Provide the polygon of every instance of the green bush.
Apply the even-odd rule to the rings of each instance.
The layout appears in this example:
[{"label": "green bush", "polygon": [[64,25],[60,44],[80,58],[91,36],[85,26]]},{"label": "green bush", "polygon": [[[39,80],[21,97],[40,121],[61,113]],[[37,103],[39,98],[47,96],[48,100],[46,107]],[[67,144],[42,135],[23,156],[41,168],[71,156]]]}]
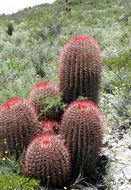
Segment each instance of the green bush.
[{"label": "green bush", "polygon": [[17,174],[13,174],[13,173],[11,174],[0,176],[0,189],[3,190],[38,190],[39,188],[38,184],[40,183],[38,181],[34,179],[30,179],[25,177],[19,176]]}]

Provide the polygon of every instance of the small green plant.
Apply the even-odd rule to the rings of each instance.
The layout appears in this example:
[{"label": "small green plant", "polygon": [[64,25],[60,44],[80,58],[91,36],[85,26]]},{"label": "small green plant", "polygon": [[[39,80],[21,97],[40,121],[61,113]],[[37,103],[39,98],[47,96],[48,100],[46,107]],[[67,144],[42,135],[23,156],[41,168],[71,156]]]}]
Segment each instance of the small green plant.
[{"label": "small green plant", "polygon": [[3,190],[37,190],[41,189],[39,187],[39,181],[34,179],[30,179],[26,177],[17,175],[18,174],[13,173],[11,174],[9,174],[0,176],[0,189]]},{"label": "small green plant", "polygon": [[111,84],[108,84],[111,86],[112,83],[113,88],[117,87],[118,88],[123,88],[123,87],[127,89],[128,90],[129,90],[131,86],[130,82],[131,78],[130,74],[131,70],[131,61],[130,57],[131,53],[131,49],[128,50],[130,51],[126,51],[128,52],[118,54],[117,56],[104,59],[104,64],[108,69],[108,71],[105,70],[105,75],[110,72],[110,76],[112,72],[112,76],[115,76],[111,78],[110,77],[110,82]]},{"label": "small green plant", "polygon": [[7,31],[6,31],[9,36],[12,36],[12,34],[14,30],[13,24],[10,22],[7,24]]}]

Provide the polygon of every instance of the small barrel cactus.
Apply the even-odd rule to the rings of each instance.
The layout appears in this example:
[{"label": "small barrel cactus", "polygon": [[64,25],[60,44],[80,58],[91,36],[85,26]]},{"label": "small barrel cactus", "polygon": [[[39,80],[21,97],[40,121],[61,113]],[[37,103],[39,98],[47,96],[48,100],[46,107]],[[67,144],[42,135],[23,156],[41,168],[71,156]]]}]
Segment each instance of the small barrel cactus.
[{"label": "small barrel cactus", "polygon": [[99,109],[95,103],[89,100],[76,100],[70,104],[65,112],[62,117],[61,128],[64,137],[67,145],[70,151],[72,156],[73,174],[76,175],[80,172],[80,168],[84,173],[90,173],[94,170],[100,151],[102,146],[103,132],[103,118],[102,114]]},{"label": "small barrel cactus", "polygon": [[73,37],[66,43],[60,56],[59,74],[60,84],[60,89],[63,93],[63,98],[64,102],[69,103],[74,100],[78,98],[80,96],[86,97],[91,100],[95,102],[98,102],[98,97],[100,85],[102,68],[102,54],[99,46],[97,43],[92,37],[84,35],[79,35]]},{"label": "small barrel cactus", "polygon": [[37,120],[37,116],[35,111],[34,108],[30,102],[21,98],[13,98],[8,100],[0,106],[0,154],[10,156],[14,155],[17,159],[24,148],[34,136],[40,133],[41,133],[41,127],[38,121]]},{"label": "small barrel cactus", "polygon": [[45,101],[51,97],[60,96],[60,92],[58,86],[49,82],[42,82],[40,83],[39,83],[33,88],[29,94],[29,97],[28,95],[29,100],[33,102],[37,113],[40,120],[45,119],[57,119],[59,116],[59,111],[60,111],[58,107],[54,107],[54,106],[48,108],[47,101]]},{"label": "small barrel cactus", "polygon": [[50,134],[59,134],[59,125],[56,121],[48,120],[43,120],[45,121],[41,121],[42,126],[43,128],[42,133],[45,134],[49,133]]},{"label": "small barrel cactus", "polygon": [[40,180],[42,185],[45,185],[53,187],[63,187],[68,184],[70,179],[71,171],[70,155],[68,150],[65,146],[63,140],[58,135],[44,134],[46,135],[41,135],[32,140],[32,141],[29,145],[25,153],[23,163],[23,170],[25,175],[29,177],[38,179]]}]

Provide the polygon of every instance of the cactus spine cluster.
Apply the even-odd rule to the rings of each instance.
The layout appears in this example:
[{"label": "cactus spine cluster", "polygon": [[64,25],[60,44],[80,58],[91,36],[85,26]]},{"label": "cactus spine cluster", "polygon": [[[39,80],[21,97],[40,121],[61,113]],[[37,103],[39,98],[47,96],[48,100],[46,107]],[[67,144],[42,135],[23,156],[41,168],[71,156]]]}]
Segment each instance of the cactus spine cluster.
[{"label": "cactus spine cluster", "polygon": [[103,118],[101,113],[99,109],[96,104],[89,100],[77,100],[75,101],[69,105],[63,116],[61,125],[61,129],[63,133],[66,143],[70,151],[71,151],[73,168],[73,172],[76,176],[80,171],[81,168],[85,173],[89,173],[92,172],[95,167],[102,144],[103,132]]},{"label": "cactus spine cluster", "polygon": [[44,185],[48,185],[52,187],[63,187],[66,185],[68,185],[71,173],[70,155],[67,148],[65,147],[64,143],[60,137],[54,135],[48,134],[44,134],[46,135],[39,136],[32,140],[28,147],[24,157],[24,172],[26,176],[31,177],[38,179],[40,179],[42,184]]},{"label": "cactus spine cluster", "polygon": [[40,120],[43,119],[53,119],[57,118],[58,114],[55,107],[53,107],[49,109],[46,111],[47,106],[46,102],[46,98],[52,97],[55,96],[59,96],[60,94],[60,92],[58,86],[49,82],[40,82],[42,83],[38,83],[31,91],[28,96],[29,100],[34,104],[36,111]]},{"label": "cactus spine cluster", "polygon": [[40,132],[39,129],[40,129],[40,125],[38,121],[37,120],[37,116],[33,107],[29,101],[19,98],[12,98],[14,99],[10,99],[3,104],[0,108],[0,154],[5,155],[11,156],[12,155],[18,158],[20,154],[23,150],[24,148],[35,135]]},{"label": "cactus spine cluster", "polygon": [[59,74],[60,84],[60,89],[63,93],[63,100],[68,103],[76,99],[80,96],[83,96],[88,98],[95,102],[98,102],[98,97],[101,78],[102,66],[101,61],[102,63],[102,56],[100,48],[96,41],[91,37],[89,36],[83,35],[79,35],[73,37],[66,43],[60,56]]},{"label": "cactus spine cluster", "polygon": [[41,122],[42,124],[43,129],[42,132],[44,134],[48,134],[46,133],[53,134],[59,134],[59,126],[57,122],[55,121],[49,120],[45,120]]}]

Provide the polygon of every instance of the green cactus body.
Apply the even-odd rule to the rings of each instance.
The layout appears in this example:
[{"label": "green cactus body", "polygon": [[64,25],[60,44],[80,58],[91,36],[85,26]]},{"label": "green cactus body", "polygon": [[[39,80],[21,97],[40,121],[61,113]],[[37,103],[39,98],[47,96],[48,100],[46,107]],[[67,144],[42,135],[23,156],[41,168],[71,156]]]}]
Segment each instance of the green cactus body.
[{"label": "green cactus body", "polygon": [[41,129],[39,122],[37,120],[37,116],[35,112],[34,108],[30,102],[21,98],[12,98],[7,101],[0,106],[0,154],[8,156],[12,156],[12,155],[18,158],[20,154],[23,150],[24,148],[35,135],[40,133]]},{"label": "green cactus body", "polygon": [[72,157],[73,173],[76,177],[80,171],[80,168],[85,174],[90,173],[94,170],[100,151],[102,146],[103,132],[103,117],[99,109],[95,103],[91,101],[87,100],[76,100],[69,105],[67,109],[63,115],[61,125],[61,129],[66,142],[67,146],[71,152]]},{"label": "green cactus body", "polygon": [[32,140],[28,147],[24,157],[23,166],[24,174],[29,177],[38,179],[40,180],[42,185],[45,185],[53,187],[63,187],[66,185],[68,185],[70,177],[71,171],[70,155],[67,148],[65,146],[63,141],[60,136],[56,135],[46,134],[45,135],[41,135]]},{"label": "green cactus body", "polygon": [[33,88],[29,94],[29,100],[33,102],[35,106],[36,111],[38,115],[38,117],[40,120],[45,119],[57,119],[58,116],[59,118],[59,112],[58,108],[54,107],[52,107],[46,110],[47,106],[46,101],[47,98],[55,96],[59,96],[60,94],[60,92],[58,86],[49,82],[42,82],[40,83],[39,83]]},{"label": "green cactus body", "polygon": [[99,46],[95,40],[92,37],[84,35],[80,35],[72,37],[67,43],[66,43],[60,56],[59,74],[60,84],[60,89],[63,93],[63,100],[68,103],[76,99],[80,96],[83,96],[88,98],[95,102],[99,101],[98,100],[98,97],[100,85],[102,68],[102,54]]},{"label": "green cactus body", "polygon": [[43,128],[42,133],[45,134],[49,133],[50,134],[59,134],[59,126],[57,122],[55,121],[49,120],[45,120],[41,122]]}]

